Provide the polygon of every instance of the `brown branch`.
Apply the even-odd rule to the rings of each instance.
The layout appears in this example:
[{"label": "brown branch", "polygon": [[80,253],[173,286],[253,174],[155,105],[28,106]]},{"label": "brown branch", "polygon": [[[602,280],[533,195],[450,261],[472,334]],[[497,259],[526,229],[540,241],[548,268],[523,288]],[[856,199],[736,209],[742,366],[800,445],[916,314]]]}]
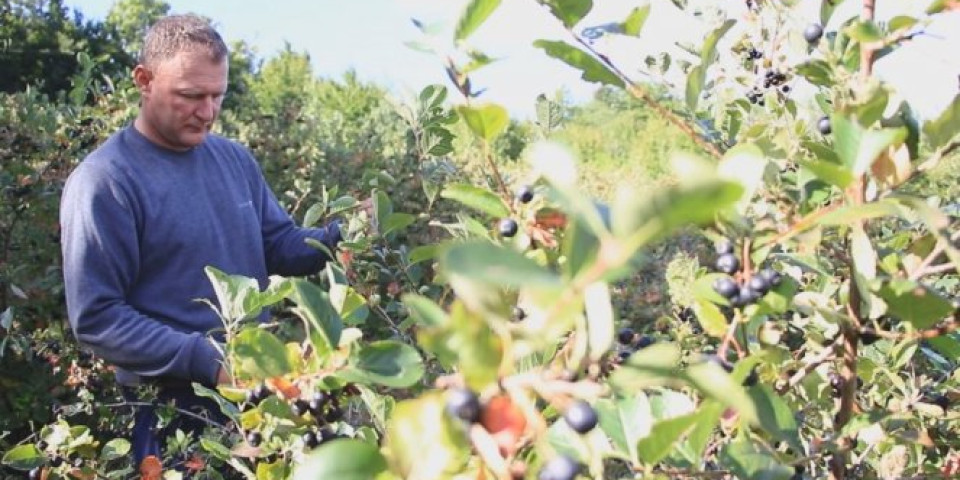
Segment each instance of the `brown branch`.
[{"label": "brown branch", "polygon": [[822,207],[806,215],[789,227],[784,231],[779,233],[767,242],[767,244],[778,244],[785,240],[801,233],[812,226],[819,218],[840,208],[843,204],[838,203]]},{"label": "brown branch", "polygon": [[778,385],[776,389],[778,393],[783,394],[791,388],[795,387],[801,383],[805,377],[815,370],[819,366],[836,358],[836,349],[841,343],[841,337],[838,336],[834,341],[815,356],[807,361],[807,363],[784,383],[782,385]]}]

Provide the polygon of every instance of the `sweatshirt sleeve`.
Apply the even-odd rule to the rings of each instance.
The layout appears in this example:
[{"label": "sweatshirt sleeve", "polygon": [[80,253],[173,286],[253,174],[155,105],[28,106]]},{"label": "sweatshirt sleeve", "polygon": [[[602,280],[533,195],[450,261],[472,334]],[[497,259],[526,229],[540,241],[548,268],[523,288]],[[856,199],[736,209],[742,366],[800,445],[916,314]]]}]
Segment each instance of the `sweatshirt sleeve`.
[{"label": "sweatshirt sleeve", "polygon": [[81,164],[67,184],[61,202],[61,218],[64,280],[69,322],[78,340],[110,363],[144,377],[168,376],[197,382],[210,386],[215,385],[222,356],[202,332],[182,332],[142,313],[128,303],[126,295],[140,274],[140,258],[135,202],[109,175],[93,166]]},{"label": "sweatshirt sleeve", "polygon": [[329,258],[323,251],[306,243],[308,238],[315,239],[333,251],[342,239],[339,220],[334,220],[320,228],[305,228],[297,226],[289,214],[285,211],[268,185],[259,167],[251,157],[254,166],[252,183],[255,187],[261,211],[263,243],[268,273],[286,276],[302,276],[317,273],[324,267]]}]

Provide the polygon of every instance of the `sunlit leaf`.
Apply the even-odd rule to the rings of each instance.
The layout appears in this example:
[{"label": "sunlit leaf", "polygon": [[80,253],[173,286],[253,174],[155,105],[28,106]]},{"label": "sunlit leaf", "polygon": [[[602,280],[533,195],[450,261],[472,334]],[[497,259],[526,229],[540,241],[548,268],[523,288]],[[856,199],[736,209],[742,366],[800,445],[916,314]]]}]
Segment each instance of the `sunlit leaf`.
[{"label": "sunlit leaf", "polygon": [[509,208],[500,196],[487,189],[472,185],[466,184],[452,184],[446,186],[441,193],[441,197],[454,200],[464,205],[486,214],[494,218],[502,218],[510,216]]},{"label": "sunlit leaf", "polygon": [[274,377],[278,377],[291,371],[285,346],[276,336],[265,330],[253,327],[249,327],[242,330],[229,345],[236,368],[244,376],[248,378],[263,379]]},{"label": "sunlit leaf", "polygon": [[359,350],[352,352],[345,367],[337,372],[337,376],[346,381],[367,384],[376,384],[396,388],[407,388],[417,383],[424,374],[424,366],[419,354],[415,348],[407,344],[395,341],[383,340],[363,345]]},{"label": "sunlit leaf", "polygon": [[490,15],[497,9],[502,0],[471,0],[467,6],[457,25],[454,37],[457,42],[461,41],[471,35],[479,26],[483,24]]},{"label": "sunlit leaf", "polygon": [[574,26],[584,17],[589,13],[593,6],[592,0],[545,0],[541,3],[547,4],[554,16],[562,22],[566,28],[570,28]]},{"label": "sunlit leaf", "polygon": [[294,480],[332,479],[345,480],[367,480],[376,478],[378,474],[387,469],[387,462],[376,446],[359,440],[349,439],[338,439],[326,443],[308,453],[302,461],[296,462],[292,476]]},{"label": "sunlit leaf", "polygon": [[651,9],[651,5],[645,2],[642,6],[636,7],[633,9],[627,19],[623,22],[622,26],[623,34],[631,36],[639,36],[640,33],[649,16]]},{"label": "sunlit leaf", "polygon": [[590,82],[597,82],[618,87],[624,88],[625,84],[618,76],[602,63],[585,52],[560,41],[536,40],[534,46],[542,49],[550,56],[566,63],[582,72],[581,79]]},{"label": "sunlit leaf", "polygon": [[957,95],[938,117],[932,120],[926,122],[923,126],[923,133],[927,143],[931,149],[938,149],[946,145],[960,134],[960,95]]},{"label": "sunlit leaf", "polygon": [[509,114],[504,108],[498,105],[489,103],[477,106],[470,106],[462,105],[457,107],[458,112],[464,120],[472,132],[479,137],[489,142],[493,141],[509,124]]}]

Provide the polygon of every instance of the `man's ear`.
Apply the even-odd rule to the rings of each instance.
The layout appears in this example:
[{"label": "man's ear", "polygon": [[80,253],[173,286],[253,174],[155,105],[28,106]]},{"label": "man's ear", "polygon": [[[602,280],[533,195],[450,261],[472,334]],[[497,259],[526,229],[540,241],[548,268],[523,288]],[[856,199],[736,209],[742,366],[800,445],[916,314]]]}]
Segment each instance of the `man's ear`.
[{"label": "man's ear", "polygon": [[147,93],[150,91],[153,74],[148,68],[141,64],[138,64],[133,71],[133,80],[135,85],[142,94]]}]

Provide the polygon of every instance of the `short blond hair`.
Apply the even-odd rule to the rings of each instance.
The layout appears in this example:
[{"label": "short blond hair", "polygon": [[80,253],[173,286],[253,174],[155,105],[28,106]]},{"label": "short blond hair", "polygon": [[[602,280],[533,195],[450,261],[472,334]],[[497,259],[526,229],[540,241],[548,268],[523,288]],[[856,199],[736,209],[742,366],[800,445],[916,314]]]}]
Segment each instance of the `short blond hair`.
[{"label": "short blond hair", "polygon": [[218,62],[224,60],[228,54],[228,49],[222,38],[206,19],[192,14],[184,15],[170,15],[162,18],[149,28],[145,36],[138,60],[140,64],[150,67],[169,59],[181,52],[200,52],[207,53],[212,61]]}]

